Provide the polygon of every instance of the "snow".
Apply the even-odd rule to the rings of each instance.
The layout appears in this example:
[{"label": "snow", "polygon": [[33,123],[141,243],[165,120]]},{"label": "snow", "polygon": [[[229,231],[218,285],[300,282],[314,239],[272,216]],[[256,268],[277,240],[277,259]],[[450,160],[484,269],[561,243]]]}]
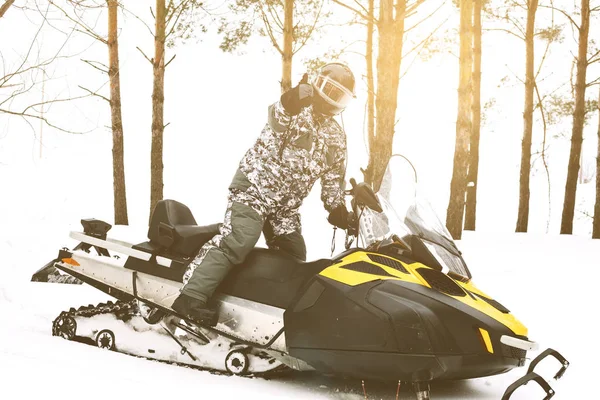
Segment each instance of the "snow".
[{"label": "snow", "polygon": [[[68,128],[88,132],[83,135],[68,135],[44,128],[42,160],[38,159],[39,134],[19,119],[2,119],[0,134],[0,346],[0,398],[92,399],[118,398],[177,399],[195,396],[212,399],[364,399],[361,382],[298,373],[271,379],[228,377],[110,352],[51,336],[51,323],[62,310],[109,300],[104,294],[86,286],[29,283],[31,274],[55,257],[59,248],[76,244],[68,236],[69,230],[80,230],[79,219],[93,217],[112,222],[111,134],[102,127],[109,124],[108,107],[102,100],[89,99],[84,102],[53,107],[50,117]],[[529,337],[540,344],[540,351],[549,346],[559,350],[572,364],[562,380],[551,383],[558,399],[589,398],[595,382],[595,369],[600,352],[596,344],[597,284],[600,280],[600,242],[577,236],[544,235],[548,213],[546,177],[538,167],[532,173],[530,231],[536,234],[512,234],[516,220],[522,101],[522,87],[495,88],[496,79],[488,78],[483,98],[498,97],[498,104],[482,132],[477,233],[467,233],[460,244],[478,287],[505,305],[529,328]],[[267,105],[279,96],[279,59],[275,54],[254,48],[241,57],[219,51],[212,36],[180,48],[167,76],[166,93],[164,163],[165,196],[188,204],[199,224],[219,223],[224,211],[226,190],[243,152],[253,143],[264,123]],[[455,123],[455,61],[441,60],[420,66],[402,84],[396,152],[406,155],[415,163],[422,185],[440,215],[444,215],[451,173]],[[125,136],[125,161],[130,228],[113,227],[110,235],[129,242],[142,242],[146,236],[149,207],[149,176],[151,69],[134,47],[152,45],[138,29],[124,29],[120,38]],[[504,375],[460,382],[437,382],[432,385],[433,399],[499,399],[508,385],[526,372],[521,368]],[[310,259],[328,257],[332,231],[325,219],[317,186],[302,207],[303,227]],[[365,87],[344,114],[349,150],[348,178],[362,176],[358,168],[366,166],[363,125]],[[554,139],[550,168],[552,184],[552,212],[549,232],[558,232],[562,202],[568,140]],[[94,88],[104,84],[103,77],[81,68],[78,58],[72,63],[57,64],[54,83],[47,81],[47,98],[61,91],[62,77],[73,89],[82,84]],[[594,197],[593,184],[579,185],[575,232],[589,236],[591,221],[583,212],[590,212]],[[369,399],[394,399],[397,385],[365,382]],[[9,31],[15,47],[28,43],[27,21],[19,20],[0,27]],[[513,399],[542,399],[542,390],[531,384],[517,392]],[[539,372],[548,379],[559,369],[558,363],[550,360],[540,365]],[[85,58],[103,60],[105,48],[100,46],[86,52]],[[405,386],[399,397],[405,400],[415,398]],[[297,81],[304,70],[296,62],[293,79]],[[359,72],[364,62],[358,57],[350,66]],[[337,233],[337,253],[343,248],[343,235]],[[586,139],[586,149],[595,149],[595,142]],[[510,61],[523,66],[519,56]],[[76,54],[82,42],[70,49]]]},{"label": "snow", "polygon": [[[51,322],[62,310],[108,300],[106,295],[90,287],[27,282],[29,275],[55,255],[56,249],[32,245],[41,241],[34,232],[35,241],[25,241],[21,236],[9,237],[10,230],[2,230],[0,249],[3,258],[0,302],[0,391],[6,395],[30,398],[37,397],[69,399],[99,399],[119,393],[119,398],[178,398],[191,395],[225,399],[244,398],[270,399],[274,398],[363,399],[361,382],[297,373],[269,379],[230,377],[152,361],[103,350],[51,336]],[[517,234],[495,234],[467,233],[459,246],[463,251],[478,287],[504,304],[529,328],[529,337],[540,344],[540,351],[548,347],[557,348],[572,364],[562,380],[550,382],[557,392],[556,399],[567,399],[587,395],[586,383],[594,382],[594,365],[600,354],[594,343],[595,311],[598,302],[595,289],[600,277],[597,267],[600,242],[578,237]],[[467,381],[432,383],[433,399],[498,399],[510,383],[525,373],[524,367],[504,375]],[[396,385],[365,382],[369,399],[395,399]],[[533,384],[517,391],[513,399],[541,399],[542,391]],[[539,366],[540,373],[549,380],[561,366],[555,361],[546,361]],[[400,399],[413,399],[411,392],[405,386],[401,391]],[[54,230],[53,235],[67,234]],[[39,231],[51,231],[51,226]]]}]

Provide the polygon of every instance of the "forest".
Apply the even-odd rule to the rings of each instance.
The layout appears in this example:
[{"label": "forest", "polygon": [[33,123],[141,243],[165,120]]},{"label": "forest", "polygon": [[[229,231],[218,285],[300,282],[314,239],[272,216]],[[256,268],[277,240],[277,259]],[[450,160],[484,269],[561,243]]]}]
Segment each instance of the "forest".
[{"label": "forest", "polygon": [[[545,209],[545,221],[535,220],[537,230],[572,235],[575,220],[583,218],[586,234],[600,239],[600,46],[597,40],[600,4],[593,1],[445,0],[228,0],[224,1],[162,0],[144,3],[125,0],[3,0],[0,6],[0,59],[0,133],[5,136],[16,131],[35,139],[37,156],[43,158],[44,135],[85,135],[98,130],[112,134],[112,171],[102,171],[112,176],[114,223],[127,225],[132,204],[127,195],[125,153],[139,150],[123,146],[129,134],[144,138],[150,145],[149,153],[139,158],[149,160],[149,212],[164,195],[164,144],[172,122],[165,120],[165,108],[179,100],[173,96],[171,70],[178,61],[178,51],[194,45],[201,61],[195,69],[202,75],[203,51],[234,54],[244,75],[256,74],[242,66],[246,51],[263,51],[282,93],[294,86],[305,71],[313,73],[330,60],[351,64],[360,83],[355,115],[346,117],[359,124],[369,156],[360,167],[362,178],[377,190],[391,155],[401,153],[417,132],[406,127],[405,99],[418,98],[437,105],[422,115],[454,115],[453,127],[437,134],[453,144],[440,150],[452,163],[440,164],[438,171],[452,178],[445,184],[446,226],[455,239],[460,239],[463,231],[478,229],[477,211],[484,200],[478,195],[488,176],[479,173],[484,152],[494,152],[485,135],[518,135],[518,149],[512,140],[511,156],[494,159],[493,169],[507,173],[517,167],[519,172],[507,179],[518,183],[518,193],[514,193],[514,232],[531,231],[530,209]],[[152,94],[140,107],[148,109],[148,131],[128,129],[124,121],[130,118],[122,100],[133,92],[122,89],[133,76],[122,73],[120,62],[123,55],[145,61],[143,86]],[[229,91],[251,104],[253,93],[228,86],[226,73],[212,78],[222,83],[214,90]],[[434,99],[442,92],[428,64],[444,78],[447,108],[442,112]],[[109,117],[96,119],[95,127],[69,116],[73,111],[98,113]],[[7,139],[0,135],[0,147],[11,153]],[[550,226],[551,214],[560,216],[560,226]],[[591,193],[582,206],[582,190]],[[534,203],[532,191],[540,191]],[[129,33],[134,39],[120,40]],[[215,130],[205,125],[200,131]],[[209,91],[196,96],[212,96]],[[533,179],[542,182],[532,187]]]}]

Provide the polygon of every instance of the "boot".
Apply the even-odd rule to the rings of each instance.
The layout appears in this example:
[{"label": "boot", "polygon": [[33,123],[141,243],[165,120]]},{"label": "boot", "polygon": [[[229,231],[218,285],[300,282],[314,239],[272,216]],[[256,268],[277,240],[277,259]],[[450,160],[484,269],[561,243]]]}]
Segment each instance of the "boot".
[{"label": "boot", "polygon": [[152,325],[156,324],[161,321],[166,314],[165,312],[157,308],[151,307],[145,303],[139,300],[137,300],[140,313],[145,321],[149,324]]},{"label": "boot", "polygon": [[196,299],[181,293],[170,307],[180,315],[194,322],[205,325],[214,326],[216,325],[216,311],[208,308],[206,302]]}]

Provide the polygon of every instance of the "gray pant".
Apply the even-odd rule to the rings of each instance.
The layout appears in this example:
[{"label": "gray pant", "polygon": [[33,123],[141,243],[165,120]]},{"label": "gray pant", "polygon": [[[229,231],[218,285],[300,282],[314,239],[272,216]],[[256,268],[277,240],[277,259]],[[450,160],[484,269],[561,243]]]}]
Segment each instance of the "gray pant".
[{"label": "gray pant", "polygon": [[279,249],[302,261],[306,261],[306,247],[301,232],[300,220],[297,210],[286,210],[267,206],[255,189],[239,170],[229,188],[228,205],[223,224],[220,229],[220,233],[214,237],[202,247],[198,255],[190,264],[184,276],[183,294],[206,302],[211,296],[233,266],[241,264],[256,244],[262,232],[270,249]]}]

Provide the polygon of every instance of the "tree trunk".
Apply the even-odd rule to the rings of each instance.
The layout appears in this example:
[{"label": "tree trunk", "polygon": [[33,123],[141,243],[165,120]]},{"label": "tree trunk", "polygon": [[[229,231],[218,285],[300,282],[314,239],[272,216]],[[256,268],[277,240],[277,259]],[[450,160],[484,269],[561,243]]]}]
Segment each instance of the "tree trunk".
[{"label": "tree trunk", "polygon": [[583,139],[583,133],[585,113],[585,97],[586,83],[587,61],[587,53],[589,29],[589,21],[590,13],[589,0],[581,0],[581,22],[579,30],[578,55],[577,62],[577,72],[575,88],[575,106],[573,116],[573,121],[571,145],[563,209],[560,234],[572,234],[573,222],[575,206],[577,185],[577,179],[580,167],[580,158]]},{"label": "tree trunk", "polygon": [[108,42],[109,62],[110,98],[111,116],[113,139],[113,179],[114,201],[114,223],[120,225],[127,225],[128,221],[124,164],[124,154],[123,131],[121,105],[119,60],[118,49],[118,36],[117,31],[118,23],[117,19],[118,9],[118,4],[117,0],[108,0]]},{"label": "tree trunk", "polygon": [[453,169],[449,202],[447,210],[446,225],[454,239],[460,239],[462,235],[463,218],[464,214],[466,183],[469,151],[468,147],[472,129],[471,114],[472,82],[472,17],[473,9],[472,0],[460,0],[460,61],[458,99],[458,110],[456,128],[456,136]]},{"label": "tree trunk", "polygon": [[598,139],[598,145],[596,165],[596,195],[594,211],[592,238],[596,239],[600,239],[600,95],[599,93],[598,106],[598,129],[597,133]]},{"label": "tree trunk", "polygon": [[519,185],[519,202],[516,232],[527,232],[528,225],[530,190],[531,151],[532,141],[533,119],[533,108],[535,79],[534,74],[534,46],[535,20],[538,4],[538,0],[530,0],[528,6],[526,33],[525,37],[526,47],[526,66],[525,89],[525,99],[523,116],[524,126],[521,153],[520,180]]},{"label": "tree trunk", "polygon": [[153,82],[152,105],[152,127],[151,162],[151,194],[150,215],[151,215],[157,202],[163,198],[163,156],[164,108],[164,84],[165,62],[164,58],[165,48],[165,25],[166,15],[165,0],[156,0],[155,54],[153,61]]},{"label": "tree trunk", "polygon": [[374,25],[374,0],[369,0],[368,9],[368,13],[369,19],[367,23],[366,57],[367,81],[367,88],[368,92],[367,103],[367,116],[368,136],[369,152],[373,148],[375,136],[375,90],[373,64],[373,47]]},{"label": "tree trunk", "polygon": [[465,224],[464,229],[474,231],[476,227],[476,216],[478,177],[479,149],[481,118],[481,57],[482,53],[481,46],[482,33],[481,22],[482,0],[473,0],[473,88],[472,111],[472,127],[469,150],[468,183],[466,191]]},{"label": "tree trunk", "polygon": [[282,68],[282,77],[281,84],[282,92],[289,90],[292,86],[291,80],[292,72],[293,44],[293,24],[294,2],[293,0],[285,0],[284,7],[284,18],[283,41]]},{"label": "tree trunk", "polygon": [[0,17],[1,19],[14,2],[16,0],[6,0],[0,7]]},{"label": "tree trunk", "polygon": [[365,177],[367,182],[372,185],[374,190],[378,190],[386,168],[392,153],[393,139],[395,131],[397,101],[402,55],[406,4],[406,0],[398,0],[396,4],[391,0],[380,0],[380,16],[378,24],[379,41],[377,63],[377,94],[375,102],[376,107],[377,121],[374,140],[370,149],[369,162]]}]

